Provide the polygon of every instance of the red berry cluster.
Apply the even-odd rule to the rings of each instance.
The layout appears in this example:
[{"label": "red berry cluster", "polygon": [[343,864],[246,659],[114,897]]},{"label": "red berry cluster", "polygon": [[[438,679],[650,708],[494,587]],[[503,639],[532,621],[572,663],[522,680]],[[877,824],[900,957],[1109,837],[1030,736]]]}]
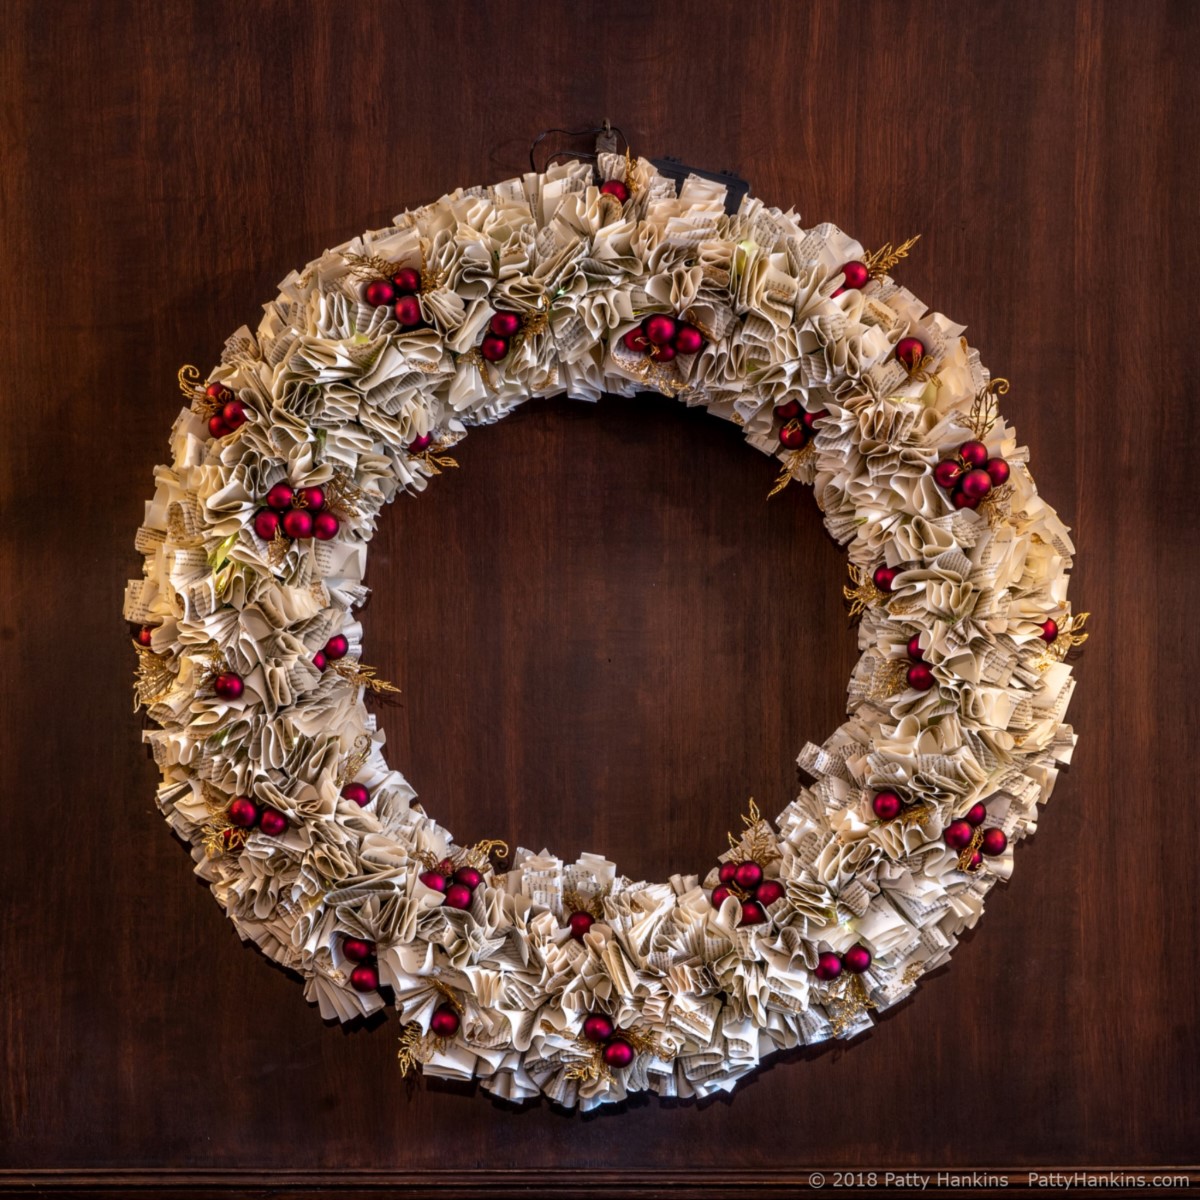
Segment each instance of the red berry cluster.
[{"label": "red berry cluster", "polygon": [[209,418],[208,425],[210,434],[215,438],[221,438],[240,428],[247,421],[247,408],[241,401],[235,398],[231,390],[219,383],[212,383],[206,387],[205,394],[209,401],[217,407],[217,411]]},{"label": "red berry cluster", "polygon": [[1009,464],[1002,458],[989,456],[987,448],[981,441],[971,440],[963,444],[953,458],[940,460],[934,469],[934,480],[950,493],[954,507],[975,509],[993,488],[1006,483],[1010,475]]},{"label": "red berry cluster", "polygon": [[935,681],[931,668],[924,661],[919,634],[915,634],[908,641],[906,648],[907,654],[911,664],[906,673],[906,680],[909,687],[922,692],[930,690],[934,686]]},{"label": "red berry cluster", "polygon": [[643,319],[639,327],[629,331],[622,337],[622,344],[633,353],[640,354],[658,362],[670,361],[678,354],[694,355],[700,352],[706,344],[706,339],[697,327],[682,319],[662,314],[653,314]]},{"label": "red berry cluster", "polygon": [[294,490],[286,483],[278,483],[269,490],[265,499],[266,507],[259,510],[254,517],[255,532],[265,541],[271,541],[280,531],[290,539],[297,540],[315,537],[319,540],[331,540],[338,532],[340,524],[337,515],[325,508],[325,495],[322,487],[312,486]]},{"label": "red berry cluster", "polygon": [[607,1015],[596,1013],[586,1016],[583,1025],[583,1034],[587,1040],[603,1046],[602,1057],[608,1067],[620,1069],[631,1065],[636,1055],[633,1045],[626,1039],[618,1035],[613,1022]]},{"label": "red berry cluster", "polygon": [[[947,847],[959,852],[966,850],[974,841],[977,828],[988,818],[985,803],[977,802],[964,817],[954,820],[944,830],[943,837]],[[993,827],[984,831],[976,849],[972,853],[967,869],[976,870],[981,865],[983,856],[997,856],[1003,853],[1007,846],[1007,837],[999,827]]]},{"label": "red berry cluster", "polygon": [[611,179],[601,184],[599,190],[601,194],[611,195],[622,205],[628,201],[630,194],[628,186],[621,180]]},{"label": "red berry cluster", "polygon": [[741,902],[740,926],[757,925],[767,921],[766,909],[784,895],[784,887],[777,879],[764,879],[763,867],[755,861],[749,860],[740,862],[728,861],[721,863],[718,871],[719,885],[712,890],[711,902],[718,911],[731,894]]},{"label": "red berry cluster", "polygon": [[425,871],[419,877],[422,883],[436,891],[444,893],[444,906],[456,909],[467,909],[470,905],[474,891],[483,881],[483,873],[471,865],[464,865],[456,868],[452,860],[446,858],[440,861],[436,868]]},{"label": "red berry cluster", "polygon": [[249,829],[257,826],[265,835],[278,836],[284,833],[289,826],[287,816],[270,806],[260,806],[248,796],[237,796],[229,804],[226,815],[231,824],[240,828]]},{"label": "red berry cluster", "polygon": [[329,662],[339,660],[347,654],[349,647],[348,639],[344,635],[338,634],[329,639],[322,650],[317,651],[313,658],[313,664],[319,671],[324,671]]},{"label": "red berry cluster", "polygon": [[859,942],[840,955],[831,951],[822,952],[819,956],[817,965],[814,973],[819,980],[826,982],[836,979],[844,969],[854,974],[861,974],[867,970],[873,960],[870,951]]},{"label": "red berry cluster", "polygon": [[841,272],[844,276],[844,282],[831,295],[835,297],[848,290],[855,289],[863,289],[871,277],[869,268],[863,262],[855,260],[842,265]]},{"label": "red berry cluster", "polygon": [[379,986],[379,976],[376,961],[376,946],[372,941],[347,936],[342,942],[342,952],[345,957],[356,964],[350,975],[350,984],[357,992],[364,993],[376,991]]},{"label": "red berry cluster", "polygon": [[421,276],[415,268],[407,267],[399,270],[389,279],[375,279],[365,284],[362,294],[364,301],[373,308],[391,307],[396,321],[404,328],[415,328],[423,322],[418,297],[421,290]]},{"label": "red berry cluster", "polygon": [[496,311],[490,319],[487,333],[480,344],[480,354],[488,362],[498,362],[507,356],[511,348],[510,341],[518,332],[521,326],[521,319],[518,314],[508,311]]},{"label": "red berry cluster", "polygon": [[782,445],[790,449],[802,449],[815,433],[815,422],[829,415],[827,409],[814,412],[803,410],[799,402],[794,399],[776,407],[774,415],[781,421],[779,436]]}]

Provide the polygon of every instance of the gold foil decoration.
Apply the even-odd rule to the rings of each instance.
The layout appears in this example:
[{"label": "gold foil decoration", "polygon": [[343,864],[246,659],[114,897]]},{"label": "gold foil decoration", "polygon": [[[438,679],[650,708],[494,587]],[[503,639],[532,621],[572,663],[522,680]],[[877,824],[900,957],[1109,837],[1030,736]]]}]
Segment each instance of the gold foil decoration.
[{"label": "gold foil decoration", "polygon": [[172,690],[176,681],[176,674],[169,669],[167,657],[158,655],[151,650],[140,645],[135,640],[133,644],[138,656],[134,687],[134,713],[142,706],[148,707],[164,699]]},{"label": "gold foil decoration", "polygon": [[[748,802],[748,811],[741,818],[744,827],[740,835],[736,837],[731,831],[727,834],[730,850],[739,854],[747,854],[751,860],[764,867],[767,863],[781,858],[777,840],[771,830],[769,823],[764,819],[752,796]],[[742,842],[747,842],[744,850]]]},{"label": "gold foil decoration", "polygon": [[982,441],[994,425],[999,416],[998,397],[1007,394],[1010,389],[1010,382],[1001,376],[993,379],[975,395],[967,422],[976,439]]},{"label": "gold foil decoration", "polygon": [[370,755],[372,744],[370,736],[365,733],[361,733],[355,739],[352,749],[348,755],[345,763],[335,778],[335,783],[339,790],[355,778]]},{"label": "gold foil decoration", "polygon": [[911,664],[904,660],[886,660],[873,674],[868,691],[868,698],[874,700],[887,699],[904,691],[907,687],[907,673]]},{"label": "gold foil decoration", "polygon": [[215,858],[227,853],[236,853],[245,845],[250,830],[232,825],[227,819],[218,817],[210,821],[205,825],[202,837],[202,844],[208,858]]},{"label": "gold foil decoration", "polygon": [[1036,670],[1044,671],[1055,663],[1064,661],[1071,650],[1083,644],[1089,638],[1089,633],[1083,629],[1090,616],[1090,611],[1073,615],[1069,615],[1060,623],[1055,640],[1047,645],[1034,664]]},{"label": "gold foil decoration", "polygon": [[[576,1036],[576,1047],[585,1055],[584,1059],[569,1066],[564,1074],[567,1079],[590,1082],[601,1079],[607,1086],[613,1083],[613,1072],[603,1057],[605,1043],[589,1041],[582,1033]],[[636,1057],[647,1053],[670,1062],[675,1056],[674,1051],[667,1049],[653,1037],[633,1028],[614,1028],[613,1038],[628,1042],[633,1049]]]},{"label": "gold foil decoration", "polygon": [[1006,483],[997,488],[993,487],[980,503],[977,510],[983,514],[990,527],[994,528],[1011,518],[1012,502],[1015,492],[1012,484]]},{"label": "gold foil decoration", "polygon": [[972,860],[974,853],[978,850],[982,843],[984,835],[983,827],[975,827],[971,840],[965,848],[959,853],[957,861],[957,868],[964,872],[976,870],[978,866],[972,866]]},{"label": "gold foil decoration", "polygon": [[905,827],[922,825],[934,815],[936,808],[933,804],[924,801],[903,806],[900,812],[893,820]]},{"label": "gold foil decoration", "polygon": [[[767,496],[768,500],[785,489],[796,477],[795,472],[800,465],[814,454],[815,450],[814,443],[810,440],[807,445],[791,452],[784,460],[784,466]],[[796,423],[789,421],[789,426]]]},{"label": "gold foil decoration", "polygon": [[834,1035],[840,1038],[867,1010],[878,1007],[870,997],[860,974],[844,972],[828,991],[825,1005]]},{"label": "gold foil decoration", "polygon": [[886,594],[879,590],[874,583],[873,578],[860,568],[853,564],[848,564],[848,572],[852,587],[844,584],[843,591],[844,598],[850,603],[850,618],[860,617],[866,609],[886,599]]},{"label": "gold foil decoration", "polygon": [[585,897],[574,888],[570,887],[564,888],[563,895],[563,909],[565,913],[586,912],[597,920],[603,920],[605,916],[603,902],[612,889],[610,884],[592,896]]},{"label": "gold foil decoration", "polygon": [[488,867],[490,857],[494,855],[499,861],[508,857],[509,847],[505,841],[497,839],[487,839],[479,842],[461,851],[464,862],[482,871]]},{"label": "gold foil decoration", "polygon": [[345,521],[360,516],[358,505],[365,495],[364,491],[354,483],[351,475],[346,470],[336,470],[331,478],[323,487],[326,507]]},{"label": "gold foil decoration", "polygon": [[401,690],[390,682],[377,677],[377,668],[363,665],[360,661],[343,659],[330,664],[331,669],[341,677],[356,685],[365,687],[374,694],[389,693],[399,694]]},{"label": "gold foil decoration", "polygon": [[871,278],[877,279],[890,273],[901,260],[907,257],[909,252],[920,238],[919,234],[894,247],[890,241],[879,249],[865,255],[863,262],[867,268]]}]

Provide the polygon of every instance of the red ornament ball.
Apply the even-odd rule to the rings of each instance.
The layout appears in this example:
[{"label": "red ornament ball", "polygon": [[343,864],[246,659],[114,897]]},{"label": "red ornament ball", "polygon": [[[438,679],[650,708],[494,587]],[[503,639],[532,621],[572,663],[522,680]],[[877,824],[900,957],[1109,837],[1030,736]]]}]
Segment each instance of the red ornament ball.
[{"label": "red ornament ball", "polygon": [[245,688],[242,678],[234,672],[225,672],[217,675],[213,682],[214,691],[219,698],[226,700],[235,700],[241,697]]},{"label": "red ornament ball", "polygon": [[1041,636],[1042,640],[1048,643],[1052,643],[1056,640],[1059,631],[1057,623],[1052,617],[1040,625],[1042,631]]},{"label": "red ornament ball", "polygon": [[224,420],[220,413],[211,417],[208,422],[208,428],[211,436],[218,439],[228,435],[232,430]]},{"label": "red ornament ball", "polygon": [[907,669],[906,678],[909,687],[922,692],[932,689],[935,683],[935,679],[929,666],[924,663],[915,663]]},{"label": "red ornament ball", "polygon": [[756,925],[766,922],[768,918],[761,904],[754,900],[748,900],[743,903],[741,916],[739,924],[743,926]]},{"label": "red ornament ball", "polygon": [[279,529],[279,516],[275,511],[268,509],[258,510],[255,515],[253,524],[256,534],[265,541],[270,541],[275,537]]},{"label": "red ornament ball", "polygon": [[765,908],[771,905],[783,897],[785,889],[779,881],[774,879],[766,879],[754,891],[754,899]]},{"label": "red ornament ball", "polygon": [[375,992],[379,986],[379,978],[377,969],[371,964],[361,963],[352,970],[350,977],[351,986],[360,993]]},{"label": "red ornament ball", "polygon": [[986,461],[985,468],[992,482],[993,486],[998,487],[1006,483],[1010,476],[1009,464],[1003,458],[995,457]]},{"label": "red ornament ball", "polygon": [[219,401],[223,403],[228,400],[231,394],[227,388],[222,384],[218,382],[214,382],[207,385],[205,389],[205,395],[210,399]]},{"label": "red ornament ball", "polygon": [[657,361],[664,362],[673,360],[676,355],[676,351],[672,344],[666,344],[662,345],[652,345],[650,352],[652,357]]},{"label": "red ornament ball", "polygon": [[973,827],[977,827],[983,823],[987,816],[987,810],[984,803],[978,802],[972,806],[965,815],[964,819]]},{"label": "red ornament ball", "polygon": [[786,448],[795,449],[803,448],[807,440],[807,431],[802,424],[790,422],[779,431],[780,443]]},{"label": "red ornament ball", "polygon": [[341,796],[361,807],[365,807],[371,800],[370,792],[362,783],[351,782],[344,785],[341,790]]},{"label": "red ornament ball", "polygon": [[971,842],[974,832],[973,828],[965,819],[956,819],[947,826],[943,835],[946,845],[952,849],[960,851],[966,848]]},{"label": "red ornament ball", "polygon": [[607,1043],[602,1053],[603,1060],[610,1068],[621,1069],[628,1067],[633,1063],[635,1056],[635,1051],[629,1042],[621,1038],[615,1038]]},{"label": "red ornament ball", "polygon": [[722,884],[713,889],[711,896],[711,902],[714,908],[719,910],[726,900],[732,893],[728,886]]},{"label": "red ornament ball", "polygon": [[435,1036],[445,1038],[452,1037],[457,1033],[460,1026],[460,1018],[453,1006],[447,1003],[439,1006],[431,1016],[430,1025],[430,1030]]},{"label": "red ornament ball", "polygon": [[963,474],[964,468],[960,463],[952,459],[946,459],[938,462],[933,471],[935,482],[940,486],[948,490],[954,487]]},{"label": "red ornament ball", "polygon": [[781,422],[786,423],[797,418],[801,412],[801,406],[799,402],[793,399],[786,402],[776,407],[775,411],[775,415]]},{"label": "red ornament ball", "polygon": [[319,540],[332,540],[338,533],[340,526],[338,518],[332,513],[328,511],[320,511],[313,520],[313,535]]},{"label": "red ornament ball", "polygon": [[875,587],[882,593],[891,593],[894,581],[899,572],[897,568],[881,565],[875,569],[872,577]]},{"label": "red ornament ball", "polygon": [[972,852],[967,869],[972,871],[977,870],[982,863],[983,857],[979,849],[977,849]]},{"label": "red ornament ball", "polygon": [[270,508],[280,511],[290,508],[294,499],[293,489],[285,483],[280,483],[273,486],[266,495],[266,503]]},{"label": "red ornament ball", "polygon": [[317,651],[313,657],[313,664],[319,671],[323,672],[327,666],[327,659],[324,651]]},{"label": "red ornament ball", "polygon": [[483,875],[479,870],[471,866],[462,866],[455,871],[454,876],[455,881],[468,887],[473,889],[481,884],[483,880]]},{"label": "red ornament ball", "polygon": [[421,289],[421,278],[419,273],[415,268],[407,267],[399,270],[393,277],[393,282],[398,292],[404,294],[418,293]]},{"label": "red ornament ball", "polygon": [[861,944],[856,944],[847,950],[843,956],[843,964],[848,971],[857,974],[865,972],[871,964],[872,956],[869,950]]},{"label": "red ornament ball", "polygon": [[419,878],[422,883],[433,890],[443,893],[446,891],[448,882],[446,876],[438,871],[433,870],[429,870],[420,874]]},{"label": "red ornament ball", "polygon": [[678,328],[677,323],[672,317],[661,314],[655,314],[645,319],[642,326],[648,341],[656,345],[662,346],[671,342],[675,336]]},{"label": "red ornament ball", "polygon": [[411,454],[421,453],[428,449],[432,443],[433,439],[432,434],[424,434],[416,437],[407,445],[406,449]]},{"label": "red ornament ball", "polygon": [[985,856],[998,856],[1004,852],[1008,844],[1006,835],[1000,828],[991,828],[985,831],[979,848]]},{"label": "red ornament ball", "polygon": [[325,497],[323,489],[317,486],[310,486],[300,489],[297,495],[297,502],[299,506],[306,508],[311,512],[315,513],[324,507]]},{"label": "red ornament ball", "polygon": [[614,1032],[614,1025],[610,1018],[603,1014],[590,1014],[583,1021],[583,1034],[587,1040],[597,1043],[604,1043],[612,1037]]},{"label": "red ornament ball", "polygon": [[494,363],[500,361],[508,355],[510,345],[506,339],[489,333],[483,339],[480,345],[480,354],[486,361]]},{"label": "red ornament ball", "polygon": [[151,647],[153,631],[150,626],[142,626],[138,631],[136,635],[136,639],[139,645],[146,648]]},{"label": "red ornament ball", "polygon": [[470,906],[472,898],[472,890],[464,884],[454,883],[446,889],[444,904],[448,907],[456,909],[465,909]]},{"label": "red ornament ball", "polygon": [[831,981],[840,975],[842,968],[842,959],[838,954],[831,952],[823,952],[819,956],[815,972],[816,977],[822,981]]},{"label": "red ornament ball", "polygon": [[687,323],[681,323],[675,336],[673,344],[675,349],[678,353],[692,355],[698,353],[705,346],[705,338],[695,326]]},{"label": "red ornament ball", "polygon": [[282,526],[285,534],[294,539],[305,539],[311,537],[313,532],[313,517],[306,509],[293,509],[284,514],[282,521]]},{"label": "red ornament ball", "polygon": [[815,423],[829,415],[828,410],[820,410],[813,412],[804,412],[802,416],[802,422],[806,430],[810,436],[815,434]]},{"label": "red ornament ball", "polygon": [[720,864],[718,872],[719,881],[723,884],[728,884],[735,881],[737,869],[739,864],[732,861],[728,861]]},{"label": "red ornament ball", "polygon": [[581,941],[596,921],[589,912],[577,911],[570,914],[567,923],[570,929],[570,936],[577,941]]},{"label": "red ornament ball", "polygon": [[231,801],[227,810],[227,816],[231,824],[240,828],[251,828],[256,824],[259,814],[258,808],[252,799],[246,796],[238,796]]},{"label": "red ornament ball", "polygon": [[335,661],[344,657],[348,651],[349,647],[348,639],[344,635],[338,634],[330,638],[325,645],[324,650],[326,655],[330,660]]},{"label": "red ornament ball", "polygon": [[901,813],[902,801],[898,794],[890,790],[884,790],[876,793],[872,801],[872,809],[876,817],[884,821],[892,820]]},{"label": "red ornament ball", "polygon": [[363,297],[368,306],[379,307],[391,304],[395,300],[396,290],[392,283],[387,280],[380,279],[368,282],[363,289]]},{"label": "red ornament ball", "polygon": [[914,370],[925,356],[926,348],[923,342],[918,338],[909,336],[901,339],[896,346],[895,356],[908,370]]},{"label": "red ornament ball", "polygon": [[342,943],[342,952],[347,959],[356,962],[365,962],[375,953],[375,947],[372,942],[362,939],[346,937]]},{"label": "red ornament ball", "polygon": [[909,659],[915,662],[923,662],[923,652],[920,643],[920,634],[914,634],[907,643],[906,650]]},{"label": "red ornament ball", "polygon": [[639,327],[630,330],[624,335],[621,340],[624,347],[631,352],[644,355],[649,349],[650,344],[646,338],[643,329]]},{"label": "red ornament ball", "polygon": [[627,186],[623,181],[613,179],[608,180],[601,184],[599,190],[601,194],[610,195],[614,197],[619,203],[623,204],[627,202],[629,198],[629,190]]},{"label": "red ornament ball", "polygon": [[855,260],[847,263],[842,268],[842,272],[845,277],[843,287],[847,289],[862,289],[870,279],[870,273],[868,267],[860,261]]},{"label": "red ornament ball", "polygon": [[419,303],[414,295],[402,295],[396,300],[393,311],[395,318],[402,327],[409,328],[417,326],[421,321],[421,312]]},{"label": "red ornament ball", "polygon": [[489,329],[491,333],[501,338],[510,338],[516,334],[520,328],[521,320],[517,313],[506,311],[496,311],[489,321]]},{"label": "red ornament ball", "polygon": [[960,509],[977,509],[980,502],[979,498],[971,496],[960,490],[955,492],[952,497],[952,502],[955,508]]},{"label": "red ornament ball", "polygon": [[973,499],[980,500],[988,494],[992,488],[991,478],[985,470],[979,469],[972,469],[964,475],[959,485],[963,494]]},{"label": "red ornament ball", "polygon": [[287,830],[289,824],[287,817],[275,808],[267,807],[262,810],[260,817],[260,828],[263,833],[269,836],[280,836]]},{"label": "red ornament ball", "polygon": [[763,872],[761,867],[757,862],[747,861],[738,865],[735,875],[735,880],[738,886],[747,890],[757,887],[763,878]]},{"label": "red ornament ball", "polygon": [[246,422],[248,410],[240,400],[234,399],[226,403],[221,410],[221,416],[231,431],[239,428]]},{"label": "red ornament ball", "polygon": [[969,468],[983,468],[988,460],[988,452],[985,444],[977,440],[972,440],[965,443],[960,447],[959,455],[963,463]]}]

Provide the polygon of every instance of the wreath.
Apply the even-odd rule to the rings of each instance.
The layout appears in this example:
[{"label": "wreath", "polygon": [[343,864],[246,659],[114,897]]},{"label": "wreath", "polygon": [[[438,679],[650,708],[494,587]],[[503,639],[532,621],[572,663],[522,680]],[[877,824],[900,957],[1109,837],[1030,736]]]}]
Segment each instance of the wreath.
[{"label": "wreath", "polygon": [[[728,1090],[772,1052],[858,1034],[948,957],[961,931],[977,922],[988,890],[1011,872],[1013,844],[1030,833],[1075,740],[1063,717],[1073,687],[1065,655],[1088,635],[1066,601],[1069,532],[1035,490],[1024,449],[997,410],[1006,382],[990,378],[958,326],[923,305],[891,276],[914,242],[870,252],[829,223],[806,230],[795,216],[748,197],[730,214],[721,185],[690,176],[680,187],[629,155],[573,162],[492,186],[459,190],[325,254],[285,279],[255,333],[239,329],[206,379],[192,367],[179,372],[185,401],[136,542],[146,564],[124,597],[138,658],[134,693],[150,719],[144,735],[162,775],[156,802],[242,938],[299,975],[324,1018],[345,1021],[394,1005],[402,1021],[399,1056],[405,1069],[469,1080],[514,1103],[541,1095],[586,1109],[644,1089],[681,1098]],[[383,507],[401,493],[416,495],[457,464],[452,451],[470,427],[497,421],[532,396],[595,399],[650,390],[739,424],[751,446],[780,460],[774,492],[795,481],[812,486],[831,537],[848,548],[847,598],[862,652],[848,685],[847,721],[820,745],[805,744],[796,761],[812,782],[770,823],[753,804],[706,874],[634,882],[596,853],[569,861],[488,840],[460,843],[416,802],[413,787],[386,762],[367,694],[395,690],[361,659],[366,550]]]}]

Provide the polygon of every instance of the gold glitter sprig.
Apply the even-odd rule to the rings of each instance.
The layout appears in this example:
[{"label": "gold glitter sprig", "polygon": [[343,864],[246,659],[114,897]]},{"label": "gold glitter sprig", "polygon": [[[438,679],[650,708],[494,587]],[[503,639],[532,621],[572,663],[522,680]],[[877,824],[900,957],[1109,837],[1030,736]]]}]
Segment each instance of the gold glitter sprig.
[{"label": "gold glitter sprig", "polygon": [[801,464],[813,455],[815,451],[815,443],[810,441],[803,447],[793,451],[783,460],[784,465],[771,490],[768,494],[767,499],[771,498],[785,489],[795,478],[795,472]]},{"label": "gold glitter sprig", "polygon": [[1007,394],[1010,389],[1009,380],[998,376],[991,381],[975,395],[967,422],[976,439],[982,441],[995,423],[999,416],[998,397]]},{"label": "gold glitter sprig", "polygon": [[365,733],[360,733],[355,739],[353,746],[336,778],[335,783],[339,790],[355,778],[371,754],[372,742],[370,736]]},{"label": "gold glitter sprig", "polygon": [[920,233],[895,247],[889,242],[879,249],[866,255],[863,262],[872,278],[879,278],[890,273],[901,260],[907,257],[909,252],[920,238]]},{"label": "gold glitter sprig", "polygon": [[443,1053],[448,1050],[453,1039],[424,1032],[418,1023],[413,1022],[403,1026],[399,1039],[397,1058],[402,1076],[416,1074],[421,1066],[429,1062],[435,1053]]},{"label": "gold glitter sprig", "polygon": [[777,841],[771,830],[769,823],[764,819],[752,796],[748,802],[748,811],[740,817],[744,828],[738,837],[731,832],[727,834],[730,849],[736,853],[747,853],[750,859],[762,866],[781,857]]},{"label": "gold glitter sprig", "polygon": [[870,607],[885,599],[887,595],[876,587],[872,577],[854,564],[848,564],[848,572],[851,584],[843,586],[843,596],[850,604],[850,618],[860,617]]},{"label": "gold glitter sprig", "polygon": [[972,858],[981,845],[984,837],[984,831],[982,827],[976,827],[968,844],[959,854],[957,860],[957,869],[965,872],[975,870],[977,865],[972,865]]},{"label": "gold glitter sprig", "polygon": [[1059,624],[1057,635],[1053,642],[1049,643],[1034,664],[1036,670],[1045,671],[1053,664],[1064,661],[1071,650],[1083,644],[1088,639],[1089,633],[1083,628],[1090,616],[1090,611],[1077,614],[1069,615]]},{"label": "gold glitter sprig", "polygon": [[597,920],[604,920],[603,900],[609,895],[612,885],[607,885],[600,891],[586,898],[573,887],[564,888],[563,895],[563,909],[565,913],[586,912]]},{"label": "gold glitter sprig", "polygon": [[825,1003],[834,1035],[840,1038],[868,1009],[877,1008],[876,1004],[870,997],[860,974],[844,972],[829,990]]},{"label": "gold glitter sprig", "polygon": [[[603,1059],[605,1043],[594,1042],[579,1034],[576,1039],[576,1046],[586,1057],[568,1067],[565,1073],[565,1078],[585,1082],[601,1080],[608,1086],[614,1082],[613,1070]],[[653,1037],[635,1028],[615,1028],[613,1038],[628,1042],[637,1057],[646,1053],[670,1062],[675,1056],[674,1051],[665,1047]]]},{"label": "gold glitter sprig", "polygon": [[344,470],[336,470],[330,480],[324,485],[325,505],[342,520],[350,520],[361,515],[358,506],[365,496],[364,490],[355,484],[350,473]]},{"label": "gold glitter sprig", "polygon": [[167,657],[158,655],[151,650],[134,642],[134,648],[138,656],[134,687],[134,713],[142,706],[148,707],[166,698],[176,683],[176,674],[170,670]]},{"label": "gold glitter sprig", "polygon": [[359,661],[343,659],[330,664],[332,670],[355,685],[364,686],[374,694],[389,693],[400,693],[401,689],[387,681],[377,677],[377,669],[363,664]]}]

